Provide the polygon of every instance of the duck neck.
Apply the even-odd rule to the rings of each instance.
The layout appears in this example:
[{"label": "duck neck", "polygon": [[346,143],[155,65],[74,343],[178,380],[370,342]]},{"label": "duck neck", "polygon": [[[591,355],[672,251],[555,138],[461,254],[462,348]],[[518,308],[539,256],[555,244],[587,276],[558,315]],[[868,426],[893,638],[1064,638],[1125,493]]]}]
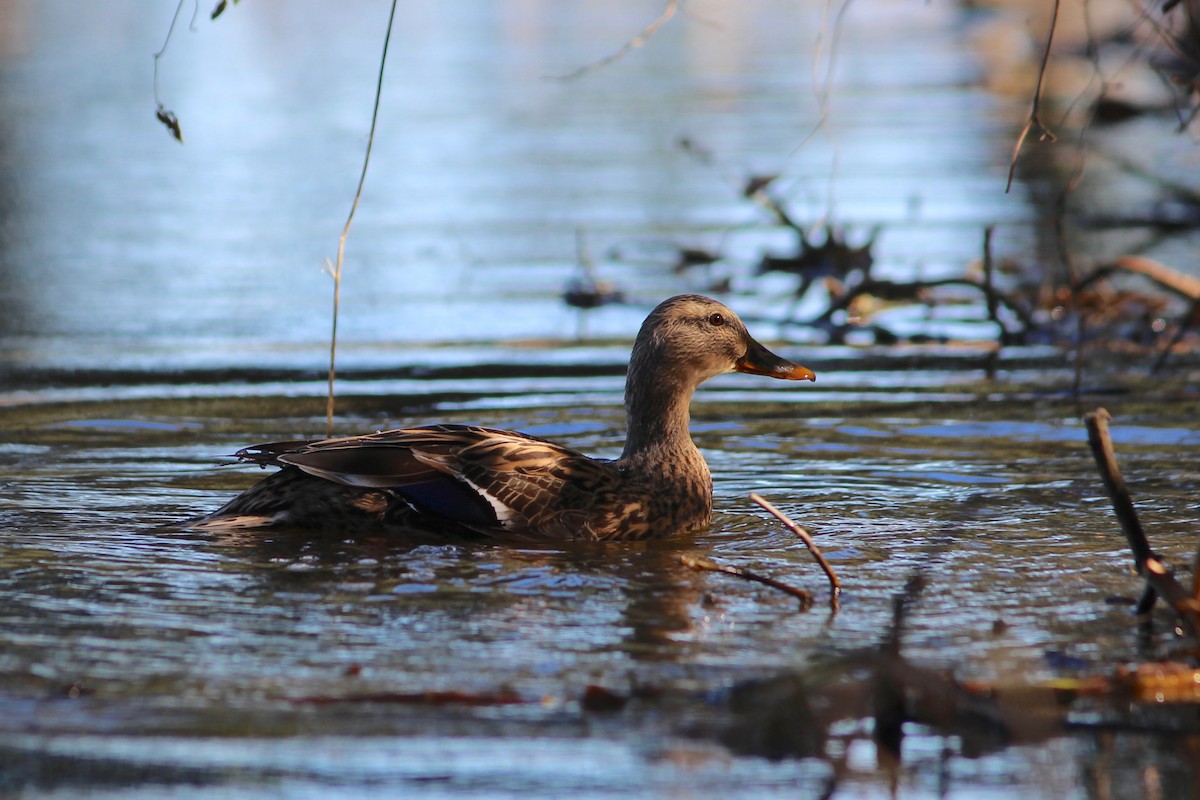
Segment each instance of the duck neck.
[{"label": "duck neck", "polygon": [[655,459],[671,458],[698,453],[689,431],[690,414],[688,409],[695,388],[670,373],[643,375],[631,368],[626,384],[625,401],[627,420],[627,436],[621,460],[633,462],[652,453]]}]

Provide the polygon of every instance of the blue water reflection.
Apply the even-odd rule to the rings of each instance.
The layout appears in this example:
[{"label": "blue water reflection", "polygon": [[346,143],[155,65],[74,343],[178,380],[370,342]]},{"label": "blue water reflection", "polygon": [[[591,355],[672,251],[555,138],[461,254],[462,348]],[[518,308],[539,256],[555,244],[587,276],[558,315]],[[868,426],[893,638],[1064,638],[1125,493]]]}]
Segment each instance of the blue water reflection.
[{"label": "blue water reflection", "polygon": [[[951,9],[901,10],[883,2],[846,16],[824,131],[797,148],[823,114],[809,72],[823,6],[781,2],[696,6],[620,61],[567,82],[553,78],[608,55],[653,19],[654,9],[630,2],[600,6],[446,3],[400,9],[367,190],[348,245],[341,326],[350,364],[355,343],[569,339],[578,331],[577,315],[561,304],[558,294],[576,271],[576,233],[584,230],[592,254],[644,241],[726,247],[746,260],[729,264],[737,293],[749,290],[753,257],[776,236],[731,184],[730,174],[783,170],[798,215],[816,222],[826,213],[862,229],[884,225],[877,263],[884,276],[957,274],[976,254],[983,225],[1012,220],[1017,237],[1029,213],[1018,194],[1004,195],[998,154],[1010,135],[988,95],[962,87],[975,67],[955,35]],[[223,364],[257,363],[268,347],[298,349],[316,367],[329,330],[330,280],[323,272],[352,199],[368,123],[387,4],[250,3],[179,29],[159,66],[162,101],[181,117],[186,143],[179,147],[153,119],[150,54],[161,45],[169,14],[142,4],[7,0],[5,12],[26,34],[0,55],[1,171],[6,214],[0,263],[6,289],[0,327],[7,356],[27,364],[100,364],[141,354],[143,366],[164,368],[199,356]],[[684,288],[705,288],[699,275],[682,280],[660,266],[623,261],[598,265],[635,299],[635,307],[602,310],[588,319],[588,335],[629,337],[649,303]],[[698,163],[675,145],[681,135],[701,141],[722,159],[718,171]],[[776,315],[787,297],[733,297],[738,310]],[[919,59],[902,41],[925,40]]]},{"label": "blue water reflection", "polygon": [[[213,796],[427,797],[818,796],[834,771],[828,758],[751,758],[703,733],[722,690],[754,677],[813,673],[878,644],[893,622],[893,598],[918,570],[932,587],[905,623],[904,652],[916,661],[979,678],[1030,682],[1057,675],[1047,650],[1103,665],[1141,655],[1126,609],[1104,601],[1137,586],[1088,457],[1062,374],[1007,373],[1016,395],[980,387],[987,351],[961,352],[961,368],[930,368],[917,347],[903,366],[823,372],[817,386],[747,385],[743,376],[715,380],[696,398],[693,432],[712,466],[718,512],[710,532],[647,547],[512,548],[279,535],[218,538],[181,533],[177,522],[210,509],[259,475],[215,463],[249,441],[320,434],[331,285],[322,263],[333,255],[361,163],[387,3],[246,2],[179,30],[160,66],[162,99],[183,121],[182,148],[154,122],[150,54],[160,47],[173,4],[0,0],[0,370],[14,385],[0,387],[0,594],[0,787],[29,796]],[[793,282],[751,277],[756,256],[791,240],[738,195],[745,175],[778,172],[798,218],[846,223],[855,237],[882,225],[875,262],[881,278],[958,276],[978,254],[983,227],[998,222],[997,244],[1027,250],[1035,232],[1021,188],[1004,194],[1012,104],[985,94],[955,6],[868,0],[848,4],[828,93],[813,73],[826,2],[697,0],[626,57],[567,82],[553,78],[612,54],[663,10],[653,2],[401,3],[372,167],[347,252],[340,359],[350,379],[338,424],[357,430],[446,419],[521,428],[603,456],[620,452],[622,367],[645,308],[665,295],[708,286],[705,274],[675,275],[662,260],[608,257],[614,248],[646,252],[675,243],[723,249],[732,305],[791,356],[814,355],[813,331],[776,324]],[[884,774],[862,712],[842,719],[825,755],[846,756],[845,794],[918,797],[1005,795],[1042,789],[1041,758],[1074,790],[1092,767],[1091,741],[1067,737],[975,758],[951,738],[920,730],[907,739],[903,774]],[[1181,561],[1194,553],[1192,420],[1185,405],[1168,405],[1113,428],[1164,554]],[[754,490],[809,527],[846,580],[842,611],[799,614],[793,598],[683,567],[679,554],[693,551],[822,591],[807,549],[746,497]],[[581,232],[602,276],[619,281],[633,302],[580,317],[561,303]],[[428,692],[514,694],[519,704],[409,704],[396,699]],[[593,684],[633,700],[627,713],[589,711],[582,700]],[[971,323],[884,310],[912,329],[967,331]],[[676,145],[686,135],[712,150],[718,163],[703,165]],[[819,355],[852,363],[854,348],[828,347]],[[1142,766],[1098,755],[1128,776]],[[1057,350],[1041,348],[1038,363],[1061,364]]]}]

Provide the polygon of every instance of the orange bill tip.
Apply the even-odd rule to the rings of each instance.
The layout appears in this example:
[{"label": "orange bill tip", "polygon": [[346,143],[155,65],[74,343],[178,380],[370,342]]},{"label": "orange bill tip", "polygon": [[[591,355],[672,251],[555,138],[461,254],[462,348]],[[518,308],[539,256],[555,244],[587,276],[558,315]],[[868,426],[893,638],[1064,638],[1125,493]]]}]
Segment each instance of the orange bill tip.
[{"label": "orange bill tip", "polygon": [[757,342],[753,342],[746,354],[736,361],[735,370],[742,373],[760,375],[785,380],[807,380],[815,382],[817,376],[809,369],[780,357],[771,352]]}]

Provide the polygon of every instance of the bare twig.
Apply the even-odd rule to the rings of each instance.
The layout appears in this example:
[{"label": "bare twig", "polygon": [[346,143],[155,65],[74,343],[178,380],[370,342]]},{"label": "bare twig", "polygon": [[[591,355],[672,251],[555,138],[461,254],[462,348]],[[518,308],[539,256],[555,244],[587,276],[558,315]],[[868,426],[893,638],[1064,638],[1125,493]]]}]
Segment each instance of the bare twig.
[{"label": "bare twig", "polygon": [[660,16],[646,27],[636,36],[626,42],[617,50],[598,60],[580,67],[568,73],[556,76],[560,80],[574,80],[605,67],[619,60],[632,51],[644,45],[674,16],[678,9],[678,0],[669,0]]},{"label": "bare twig", "polygon": [[1145,561],[1154,556],[1132,503],[1131,498],[1116,461],[1114,448],[1107,428],[1112,416],[1103,407],[1084,415],[1084,421],[1088,431],[1089,443],[1116,516],[1130,546],[1139,574],[1142,574]]},{"label": "bare twig", "polygon": [[1184,314],[1174,335],[1159,355],[1151,369],[1151,373],[1157,373],[1164,365],[1171,353],[1193,325],[1200,307],[1200,279],[1180,272],[1158,261],[1142,256],[1127,255],[1115,258],[1111,262],[1098,267],[1083,279],[1072,285],[1072,293],[1076,296],[1090,286],[1119,272],[1126,272],[1142,276],[1167,291],[1190,303],[1188,311]]},{"label": "bare twig", "polygon": [[[159,88],[159,63],[171,41],[186,0],[179,0],[175,10],[164,41],[160,49],[153,54],[153,97],[156,107],[155,113],[156,119],[166,127],[174,139],[183,144],[183,137],[180,123],[175,113],[165,107],[161,100]],[[194,31],[196,19],[199,13],[199,5],[198,0],[193,0],[193,13],[188,27]],[[211,14],[211,19],[216,19],[226,8],[227,0],[221,0]],[[236,4],[240,0],[232,0]]]},{"label": "bare twig", "polygon": [[779,178],[779,174],[743,176],[740,171],[721,162],[709,148],[691,137],[681,137],[677,143],[681,150],[705,166],[712,167],[733,186],[737,186],[742,196],[750,200],[771,215],[779,224],[795,231],[804,242],[807,234],[804,227],[790,216],[783,204],[770,191],[772,184]]},{"label": "bare twig", "polygon": [[778,519],[803,541],[829,580],[834,605],[836,607],[841,591],[840,582],[835,572],[823,555],[809,532],[804,528],[796,523],[771,503],[755,492],[750,492],[749,499]]},{"label": "bare twig", "polygon": [[717,572],[737,577],[762,584],[782,591],[798,599],[804,611],[813,605],[813,597],[811,593],[803,589],[797,588],[768,577],[762,576],[745,569],[728,565],[718,564],[708,559],[694,557],[687,555],[680,555],[680,561],[684,566],[699,571]]},{"label": "bare twig", "polygon": [[1005,192],[1009,192],[1014,179],[1016,166],[1019,154],[1025,140],[1035,125],[1039,131],[1039,139],[1044,140],[1048,139],[1052,142],[1056,140],[1055,136],[1040,119],[1040,108],[1042,89],[1046,72],[1058,16],[1060,0],[1054,0],[1046,43],[1039,69],[1030,114],[1026,123],[1018,137],[1010,161],[1010,165]]},{"label": "bare twig", "polygon": [[1120,270],[1141,275],[1163,288],[1186,300],[1194,301],[1200,298],[1200,278],[1183,273],[1155,260],[1141,256],[1126,255],[1114,259],[1111,263],[1096,270],[1101,276],[1109,274],[1113,271]]},{"label": "bare twig", "polygon": [[166,108],[160,99],[159,84],[159,63],[169,44],[186,0],[179,0],[161,48],[153,54],[153,95],[156,106],[156,118],[167,127],[173,138],[182,144],[183,138],[179,122],[174,112]]},{"label": "bare twig", "polygon": [[1115,151],[1092,144],[1091,149],[1103,159],[1116,168],[1139,179],[1151,184],[1174,196],[1183,202],[1193,206],[1200,204],[1200,192],[1190,186],[1183,180],[1176,180],[1163,173],[1168,171],[1165,164],[1163,169],[1156,170],[1139,163],[1134,159]]},{"label": "bare twig", "polygon": [[328,375],[327,418],[327,436],[332,436],[334,408],[334,392],[337,337],[340,302],[340,288],[343,269],[345,243],[359,203],[361,198],[371,155],[378,117],[387,53],[396,12],[397,0],[393,0],[391,7],[380,60],[371,123],[362,168],[355,195],[347,218],[339,239],[335,264],[327,264],[334,283],[329,366]]},{"label": "bare twig", "polygon": [[852,0],[843,0],[834,14],[832,27],[829,33],[829,47],[823,76],[822,69],[823,45],[829,20],[830,2],[826,3],[823,12],[822,25],[819,27],[814,45],[812,75],[813,75],[814,93],[821,111],[822,122],[828,117],[833,78],[838,62],[838,47],[840,43],[843,25]]},{"label": "bare twig", "polygon": [[1200,600],[1188,593],[1161,561],[1156,558],[1146,560],[1145,571],[1150,585],[1178,615],[1183,626],[1193,638],[1200,638]]},{"label": "bare twig", "polygon": [[[1148,589],[1161,596],[1179,616],[1183,624],[1194,637],[1200,632],[1200,599],[1183,588],[1152,550],[1138,518],[1117,463],[1108,427],[1111,417],[1106,409],[1099,408],[1083,416],[1088,432],[1089,443],[1114,510],[1132,552],[1137,573],[1147,581]],[[1139,605],[1138,613],[1147,613],[1152,606],[1154,599],[1149,590]],[[1193,575],[1193,589],[1197,580]]]},{"label": "bare twig", "polygon": [[1174,334],[1171,339],[1162,350],[1151,369],[1151,374],[1156,374],[1163,368],[1174,349],[1183,339],[1200,313],[1200,296],[1192,302],[1190,307],[1181,320]]},{"label": "bare twig", "polygon": [[576,240],[577,262],[588,285],[597,285],[599,282],[595,268],[595,262],[587,242],[585,231],[581,228],[576,228]]},{"label": "bare twig", "polygon": [[992,321],[998,326],[998,337],[1001,345],[1006,344],[1008,331],[997,315],[998,307],[994,284],[994,267],[992,242],[995,229],[995,224],[984,227],[982,250],[982,262],[984,286],[988,317]]},{"label": "bare twig", "polygon": [[[1068,283],[1072,286],[1071,293],[1076,322],[1076,337],[1074,353],[1072,394],[1077,398],[1081,395],[1085,366],[1085,344],[1087,336],[1088,321],[1086,315],[1079,310],[1081,305],[1079,293],[1075,287],[1079,273],[1075,257],[1068,240],[1067,210],[1068,201],[1084,177],[1087,161],[1084,140],[1091,123],[1091,118],[1078,132],[1077,158],[1073,173],[1055,200],[1053,214],[1051,218],[1054,243],[1061,263],[1065,270]],[[1095,106],[1090,117],[1095,117]]]},{"label": "bare twig", "polygon": [[[833,0],[826,0],[823,7],[821,24],[818,29],[814,44],[812,71],[813,91],[820,113],[819,118],[812,128],[792,150],[793,155],[803,149],[818,132],[825,131],[829,138],[832,149],[827,188],[826,213],[830,218],[835,214],[837,178],[840,171],[842,150],[840,140],[830,129],[831,108],[830,100],[838,59],[838,50],[846,17],[853,0],[843,0],[832,14],[832,25],[830,21]],[[824,45],[828,35],[827,52]]]},{"label": "bare twig", "polygon": [[1029,312],[1024,309],[1012,298],[988,285],[968,278],[944,278],[925,281],[914,281],[902,283],[884,280],[866,279],[852,288],[834,302],[810,324],[820,324],[830,320],[836,312],[848,308],[855,299],[863,295],[873,295],[891,299],[915,299],[920,292],[943,287],[960,286],[975,289],[983,293],[990,303],[1000,303],[1020,320],[1026,331],[1035,327],[1035,322]]}]

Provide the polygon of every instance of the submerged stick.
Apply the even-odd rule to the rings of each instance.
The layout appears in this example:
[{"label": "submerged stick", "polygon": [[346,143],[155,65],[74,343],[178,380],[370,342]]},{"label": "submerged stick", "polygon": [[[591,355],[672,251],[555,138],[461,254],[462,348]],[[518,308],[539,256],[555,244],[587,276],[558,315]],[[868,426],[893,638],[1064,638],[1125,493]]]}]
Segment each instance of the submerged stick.
[{"label": "submerged stick", "polygon": [[718,564],[708,559],[700,558],[682,554],[679,559],[684,566],[699,571],[717,572],[759,583],[784,592],[798,599],[804,611],[813,605],[813,595],[807,591],[758,574],[739,567]]},{"label": "submerged stick", "polygon": [[829,580],[832,594],[832,602],[836,607],[841,591],[840,582],[834,570],[824,557],[819,548],[808,531],[793,521],[785,514],[764,498],[756,493],[751,491],[749,498],[788,527],[793,533],[803,541]]},{"label": "submerged stick", "polygon": [[1103,407],[1084,415],[1090,446],[1115,513],[1133,554],[1136,572],[1147,581],[1147,591],[1138,606],[1138,613],[1143,614],[1151,611],[1155,594],[1160,595],[1178,614],[1185,628],[1195,637],[1200,633],[1200,600],[1183,588],[1152,550],[1138,518],[1122,475],[1117,464],[1108,426],[1111,416]]}]

